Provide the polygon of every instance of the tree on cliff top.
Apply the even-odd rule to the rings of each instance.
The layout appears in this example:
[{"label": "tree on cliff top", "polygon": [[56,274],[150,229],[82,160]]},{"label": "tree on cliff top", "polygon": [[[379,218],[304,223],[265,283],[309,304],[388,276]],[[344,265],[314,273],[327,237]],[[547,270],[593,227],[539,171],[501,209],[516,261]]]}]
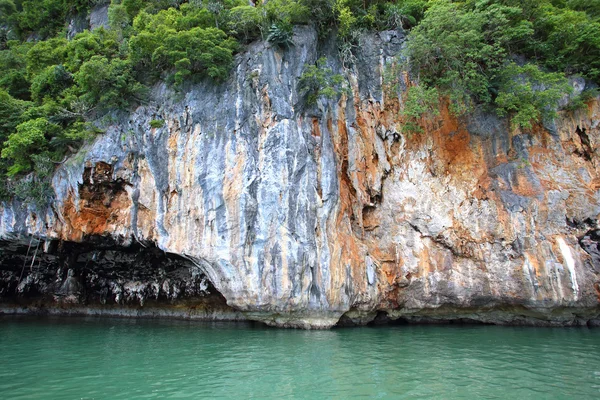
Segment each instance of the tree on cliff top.
[{"label": "tree on cliff top", "polygon": [[[558,100],[570,90],[564,73],[578,73],[592,80],[598,80],[600,67],[600,25],[584,12],[555,7],[549,1],[515,0],[470,0],[463,3],[456,3],[446,0],[429,1],[429,6],[420,24],[411,30],[405,53],[412,76],[425,88],[437,88],[441,95],[449,99],[451,111],[458,115],[469,112],[476,106],[483,106],[497,110],[499,114],[510,116],[515,126],[530,128],[533,122],[552,115],[551,110],[557,107]],[[520,57],[529,60],[529,64],[516,65],[512,60]],[[405,105],[404,115],[412,113]],[[424,89],[419,93],[429,93]]]}]

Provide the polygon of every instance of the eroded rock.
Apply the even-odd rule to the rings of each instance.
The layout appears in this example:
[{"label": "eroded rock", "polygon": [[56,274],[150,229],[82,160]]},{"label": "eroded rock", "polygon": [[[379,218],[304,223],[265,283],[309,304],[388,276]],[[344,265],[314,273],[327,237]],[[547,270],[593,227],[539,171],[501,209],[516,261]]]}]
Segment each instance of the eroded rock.
[{"label": "eroded rock", "polygon": [[[134,303],[147,308],[149,301],[202,297],[187,285],[207,285],[224,296],[228,306],[250,319],[285,327],[328,328],[343,319],[360,324],[383,320],[434,321],[462,320],[506,324],[561,325],[593,324],[598,320],[600,276],[596,230],[600,211],[598,160],[600,107],[596,98],[586,110],[561,114],[550,128],[539,126],[531,131],[512,131],[507,121],[479,112],[463,120],[453,117],[442,102],[439,115],[427,121],[424,134],[403,135],[399,108],[402,92],[410,82],[405,74],[393,92],[382,86],[385,69],[394,62],[405,38],[399,33],[387,32],[365,37],[352,66],[339,63],[335,44],[317,50],[316,33],[308,27],[295,31],[295,45],[286,51],[258,42],[237,57],[230,79],[221,85],[205,83],[187,87],[183,97],[164,86],[154,87],[152,101],[127,114],[114,115],[104,134],[57,170],[53,180],[57,200],[47,211],[16,203],[3,205],[0,232],[7,249],[21,242],[15,270],[8,254],[2,258],[3,298],[14,292],[13,286],[34,287],[42,281],[30,272],[18,280],[17,271],[28,235],[45,240],[88,246],[89,252],[75,264],[92,263],[99,237],[127,250],[145,243],[189,261],[188,271],[196,271],[207,280],[176,279],[174,270],[163,277],[152,268],[127,258],[118,271],[154,271],[149,276],[102,275],[92,279],[95,269],[56,265],[65,274],[69,267],[83,289],[93,287],[100,303]],[[315,107],[308,107],[296,87],[305,65],[324,55],[333,69],[347,77],[349,90],[334,100],[321,99]],[[118,262],[109,250],[102,250],[105,263]],[[150,128],[152,119],[165,120],[164,128]]]}]

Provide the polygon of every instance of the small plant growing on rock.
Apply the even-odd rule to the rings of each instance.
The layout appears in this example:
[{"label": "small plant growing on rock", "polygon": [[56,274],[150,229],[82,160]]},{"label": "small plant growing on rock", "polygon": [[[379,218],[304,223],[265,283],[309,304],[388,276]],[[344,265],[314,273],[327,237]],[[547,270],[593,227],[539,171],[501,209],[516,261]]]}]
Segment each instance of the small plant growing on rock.
[{"label": "small plant growing on rock", "polygon": [[308,105],[315,105],[320,96],[331,99],[339,96],[342,92],[343,76],[339,74],[334,74],[331,68],[326,67],[326,58],[320,58],[315,65],[307,65],[299,81],[299,92],[306,96],[306,101]]},{"label": "small plant growing on rock", "polygon": [[294,45],[292,40],[293,32],[292,25],[288,23],[283,22],[279,22],[271,25],[267,39],[271,44],[278,46],[282,48],[286,49]]},{"label": "small plant growing on rock", "polygon": [[587,108],[588,102],[589,102],[599,95],[600,95],[600,91],[596,88],[588,88],[578,95],[573,97],[566,106],[563,107],[564,110],[572,112],[583,109]]},{"label": "small plant growing on rock", "polygon": [[500,89],[495,101],[497,112],[500,116],[510,116],[513,127],[531,129],[533,124],[544,119],[551,119],[555,117],[557,104],[561,98],[573,90],[563,73],[548,73],[543,71],[534,64],[528,64],[521,66],[511,63],[505,67],[500,75],[501,79]]},{"label": "small plant growing on rock", "polygon": [[409,88],[407,92],[401,115],[404,119],[403,131],[406,133],[421,133],[423,129],[420,124],[421,119],[427,115],[435,115],[439,114],[439,94],[437,88],[429,88],[418,85]]},{"label": "small plant growing on rock", "polygon": [[164,127],[165,125],[165,121],[163,120],[156,120],[156,119],[150,121],[150,127],[154,129],[158,129]]}]

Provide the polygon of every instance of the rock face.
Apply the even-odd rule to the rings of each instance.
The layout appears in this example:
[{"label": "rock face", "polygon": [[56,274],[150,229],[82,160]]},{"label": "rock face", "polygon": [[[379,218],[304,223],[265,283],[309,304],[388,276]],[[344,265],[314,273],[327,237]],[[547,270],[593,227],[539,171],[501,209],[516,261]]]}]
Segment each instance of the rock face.
[{"label": "rock face", "polygon": [[67,37],[72,40],[77,34],[82,32],[87,29],[94,30],[103,27],[101,28],[109,29],[109,20],[108,15],[109,1],[104,2],[100,1],[90,10],[89,15],[84,13],[76,15],[71,19],[67,28]]},{"label": "rock face", "polygon": [[[228,313],[278,326],[324,328],[343,322],[359,324],[397,318],[418,321],[468,320],[504,324],[576,325],[597,323],[600,312],[600,232],[597,224],[600,211],[599,147],[600,104],[593,100],[587,109],[568,113],[529,132],[511,130],[507,121],[479,112],[459,121],[442,104],[439,115],[427,120],[424,134],[403,134],[399,109],[406,77],[394,88],[384,83],[385,70],[395,61],[404,40],[400,32],[384,32],[363,38],[352,67],[340,64],[334,42],[318,48],[316,33],[310,28],[296,30],[293,47],[284,51],[259,42],[238,56],[229,81],[219,85],[207,83],[190,86],[179,93],[160,85],[153,89],[153,100],[128,114],[114,114],[101,120],[107,132],[60,167],[53,179],[56,201],[46,210],[18,203],[3,204],[0,231],[6,250],[3,254],[4,283],[19,278],[6,293],[19,297],[17,287],[33,273],[26,258],[24,277],[17,276],[21,264],[5,262],[9,254],[19,254],[22,261],[30,236],[45,241],[46,258],[58,254],[55,269],[61,268],[61,287],[45,290],[68,296],[84,287],[96,299],[115,277],[103,271],[105,285],[94,289],[86,278],[94,269],[84,265],[98,242],[110,244],[111,251],[132,251],[140,243],[185,259],[188,270],[206,277],[189,284],[192,273],[178,285],[192,288],[190,297],[202,298],[198,286],[210,285],[226,299]],[[321,56],[327,57],[329,67],[347,77],[348,89],[335,100],[320,99],[317,106],[307,106],[297,84],[305,66]],[[50,248],[57,246],[84,246],[76,263]],[[120,261],[120,271],[127,271],[127,265],[139,272],[147,269],[130,258],[104,254]],[[146,288],[161,285],[165,277],[157,272],[142,279]],[[139,299],[165,296],[166,292],[145,290]],[[103,301],[122,303],[111,290]],[[150,120],[165,120],[163,128],[150,128]]]}]

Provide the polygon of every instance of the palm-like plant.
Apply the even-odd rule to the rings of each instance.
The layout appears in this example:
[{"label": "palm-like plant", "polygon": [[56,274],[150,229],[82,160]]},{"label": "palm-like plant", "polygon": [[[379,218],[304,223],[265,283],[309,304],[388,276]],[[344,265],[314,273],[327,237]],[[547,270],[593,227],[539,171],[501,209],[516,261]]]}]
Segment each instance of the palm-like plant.
[{"label": "palm-like plant", "polygon": [[288,48],[293,45],[293,32],[292,25],[280,22],[278,23],[273,23],[269,29],[269,32],[267,38],[268,42],[283,48]]}]

